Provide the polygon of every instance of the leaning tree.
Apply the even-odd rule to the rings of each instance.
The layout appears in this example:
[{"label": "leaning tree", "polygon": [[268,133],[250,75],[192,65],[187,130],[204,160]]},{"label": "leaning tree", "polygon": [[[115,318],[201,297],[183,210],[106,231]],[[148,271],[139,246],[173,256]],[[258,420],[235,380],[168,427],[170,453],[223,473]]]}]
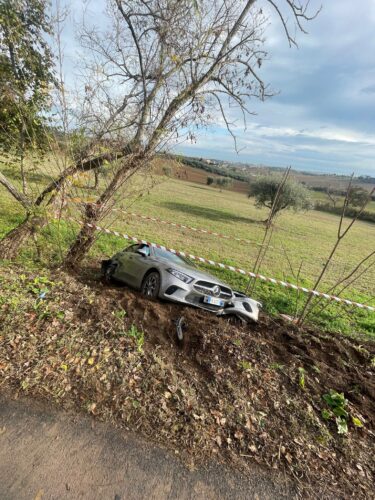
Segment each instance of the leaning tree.
[{"label": "leaning tree", "polygon": [[111,141],[126,144],[127,154],[118,161],[111,180],[100,193],[95,203],[87,206],[82,228],[66,256],[66,264],[74,265],[80,261],[95,240],[93,224],[102,218],[109,210],[116,194],[129,177],[148,162],[157,151],[172,139],[193,138],[195,128],[216,120],[221,116],[229,132],[234,136],[227,110],[235,105],[246,117],[250,98],[264,99],[271,94],[260,75],[259,69],[267,54],[264,48],[264,36],[267,20],[263,4],[269,4],[281,18],[289,44],[296,44],[286,20],[288,13],[292,14],[296,26],[303,31],[302,23],[315,17],[316,13],[307,14],[308,0],[305,4],[291,0],[266,1],[246,0],[134,0],[113,0],[108,3],[109,26],[101,31],[97,26],[83,25],[81,39],[88,61],[84,117],[88,135],[95,135],[95,131],[102,128],[102,121],[111,119],[111,126],[106,135]]},{"label": "leaning tree", "polygon": [[[66,165],[34,200],[19,191],[5,175],[0,175],[0,182],[25,208],[26,216],[24,222],[10,233],[0,244],[1,255],[10,257],[18,251],[19,246],[40,224],[40,215],[65,186],[68,179],[80,172],[95,171],[105,164],[112,163],[112,178],[102,189],[95,203],[86,207],[83,226],[66,256],[66,264],[73,265],[80,261],[95,239],[93,227],[88,225],[99,221],[111,207],[115,195],[131,176],[146,164],[170,139],[193,138],[196,128],[216,120],[220,114],[229,132],[234,136],[228,109],[236,106],[246,118],[250,98],[264,99],[271,94],[260,75],[260,67],[267,54],[264,48],[264,36],[267,20],[264,7],[268,5],[279,15],[290,45],[295,44],[294,27],[304,32],[303,22],[315,18],[316,12],[309,14],[307,10],[309,1],[281,0],[108,0],[105,29],[84,23],[81,30],[81,42],[84,53],[86,79],[76,102],[79,113],[75,123],[85,134],[85,146],[73,162]],[[286,21],[290,13],[293,20],[290,24]],[[21,0],[27,4],[34,0]]]},{"label": "leaning tree", "polygon": [[[46,37],[51,34],[51,24],[46,11],[46,0],[1,0],[0,5],[0,143],[1,163],[5,164],[8,169],[18,169],[21,179],[21,186],[20,191],[4,174],[0,173],[0,182],[24,208],[28,218],[31,211],[32,202],[28,198],[27,182],[24,165],[25,155],[31,151],[39,151],[45,148],[47,140],[45,130],[46,122],[44,112],[49,108],[49,90],[54,81],[52,54],[46,41]],[[2,256],[7,256],[3,245],[0,245]],[[12,238],[11,234],[6,240],[8,244]]]},{"label": "leaning tree", "polygon": [[[126,154],[128,148],[114,148],[110,151],[98,150],[97,145],[112,125],[113,117],[108,116],[88,139],[75,160],[63,167],[47,170],[51,181],[39,192],[34,192],[28,184],[28,175],[24,163],[25,157],[34,153],[38,156],[50,150],[54,140],[51,130],[51,108],[57,109],[56,103],[52,101],[52,91],[56,90],[58,95],[64,97],[63,83],[56,74],[52,52],[47,40],[51,40],[54,25],[49,12],[49,2],[45,0],[0,0],[0,174],[0,183],[24,210],[24,219],[19,225],[7,233],[0,242],[0,254],[2,258],[12,258],[16,256],[21,245],[42,226],[47,222],[46,211],[51,203],[72,177],[81,172],[96,171],[104,165]],[[12,178],[16,176],[21,178],[21,187]],[[61,63],[61,51],[58,51],[58,62]],[[61,35],[58,25],[57,36]],[[66,123],[63,117],[60,123]]]}]

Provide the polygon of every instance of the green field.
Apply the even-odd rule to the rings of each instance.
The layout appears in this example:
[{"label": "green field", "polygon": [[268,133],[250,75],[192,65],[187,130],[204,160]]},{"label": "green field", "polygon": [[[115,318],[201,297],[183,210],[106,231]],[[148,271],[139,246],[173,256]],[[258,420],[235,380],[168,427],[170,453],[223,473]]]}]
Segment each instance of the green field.
[{"label": "green field", "polygon": [[[248,244],[144,220],[117,212],[109,214],[100,225],[141,238],[221,262],[238,266],[246,270],[252,270],[259,247],[255,244],[261,241],[265,226],[260,222],[266,218],[267,212],[254,207],[254,201],[242,194],[218,189],[160,176],[144,176],[138,175],[120,196],[117,206],[142,214],[250,240]],[[260,270],[265,275],[286,280],[311,287],[334,243],[339,220],[337,216],[315,211],[305,213],[284,212],[276,221],[270,248]],[[325,292],[338,279],[349,273],[361,259],[371,251],[375,240],[375,224],[357,221],[347,239],[340,246],[323,284],[320,289]],[[375,333],[375,315],[357,309],[353,310],[331,305],[314,320],[325,326],[350,333],[354,330]],[[53,220],[39,239],[43,258],[47,262],[58,261],[79,227],[71,222],[62,221],[58,224]],[[271,285],[257,284],[254,295],[263,301],[266,309],[273,313],[280,312],[294,314],[306,296]],[[372,268],[343,293],[347,298],[374,305],[375,279],[375,268]],[[1,190],[0,236],[22,219],[22,212],[6,193]],[[98,234],[99,238],[88,258],[97,260],[109,256],[117,249],[127,245],[126,241],[111,236]],[[240,275],[210,268],[231,284],[240,288],[246,286],[246,279]],[[78,183],[70,189],[69,196],[95,199],[95,192],[79,187]],[[62,214],[79,217],[79,206],[72,204]],[[38,176],[33,187],[40,189],[43,179]],[[22,255],[32,257],[36,250],[30,248]]]}]

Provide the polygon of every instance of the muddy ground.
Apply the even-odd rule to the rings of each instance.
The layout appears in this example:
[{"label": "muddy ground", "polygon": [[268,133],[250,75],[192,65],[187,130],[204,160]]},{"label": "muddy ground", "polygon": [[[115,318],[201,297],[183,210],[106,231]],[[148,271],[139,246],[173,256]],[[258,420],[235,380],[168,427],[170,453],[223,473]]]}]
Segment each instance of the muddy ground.
[{"label": "muddy ground", "polygon": [[[136,432],[176,452],[183,462],[191,466],[213,459],[228,463],[245,473],[255,463],[276,470],[292,479],[300,496],[330,498],[372,498],[374,482],[375,344],[363,339],[350,339],[337,334],[327,334],[308,329],[300,330],[290,323],[263,316],[258,324],[238,325],[204,311],[146,299],[124,287],[103,285],[96,271],[88,268],[77,275],[56,272],[47,278],[52,284],[35,283],[35,274],[27,272],[21,280],[15,268],[4,276],[0,318],[2,326],[0,337],[0,390],[4,393],[27,395],[50,401],[62,407],[77,410]],[[344,394],[347,434],[340,434],[336,419],[324,397],[331,391]],[[187,325],[183,344],[177,342],[175,322],[182,314]],[[44,299],[39,299],[43,285],[48,289]]]}]

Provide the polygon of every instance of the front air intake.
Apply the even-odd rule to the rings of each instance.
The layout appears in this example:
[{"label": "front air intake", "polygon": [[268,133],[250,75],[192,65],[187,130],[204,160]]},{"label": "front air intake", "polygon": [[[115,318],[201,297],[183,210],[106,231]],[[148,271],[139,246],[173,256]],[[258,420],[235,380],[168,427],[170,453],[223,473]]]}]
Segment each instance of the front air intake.
[{"label": "front air intake", "polygon": [[243,306],[247,312],[251,313],[252,311],[251,307],[247,302],[243,302]]}]

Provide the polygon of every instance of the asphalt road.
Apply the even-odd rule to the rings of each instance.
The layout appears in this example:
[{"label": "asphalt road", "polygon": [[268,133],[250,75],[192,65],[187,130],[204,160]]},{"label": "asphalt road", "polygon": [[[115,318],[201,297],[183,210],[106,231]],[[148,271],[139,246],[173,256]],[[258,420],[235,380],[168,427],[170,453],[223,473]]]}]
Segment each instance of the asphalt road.
[{"label": "asphalt road", "polygon": [[150,444],[137,436],[95,421],[88,417],[62,412],[26,399],[14,401],[0,396],[0,500],[95,499],[127,500],[138,499],[267,499],[291,498],[295,495],[291,487],[269,472],[254,466],[254,471],[244,477],[237,472],[218,464],[190,471],[170,452]]}]

